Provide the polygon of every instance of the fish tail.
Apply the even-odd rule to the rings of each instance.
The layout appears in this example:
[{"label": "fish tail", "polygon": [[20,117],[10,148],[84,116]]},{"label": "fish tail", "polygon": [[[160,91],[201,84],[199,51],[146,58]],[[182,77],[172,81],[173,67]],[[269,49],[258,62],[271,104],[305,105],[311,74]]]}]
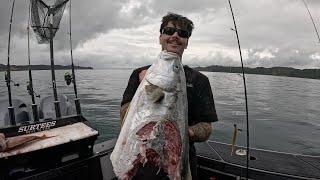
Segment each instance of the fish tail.
[{"label": "fish tail", "polygon": [[44,134],[41,136],[39,136],[39,139],[45,139],[53,137],[55,137],[55,135],[48,135]]}]

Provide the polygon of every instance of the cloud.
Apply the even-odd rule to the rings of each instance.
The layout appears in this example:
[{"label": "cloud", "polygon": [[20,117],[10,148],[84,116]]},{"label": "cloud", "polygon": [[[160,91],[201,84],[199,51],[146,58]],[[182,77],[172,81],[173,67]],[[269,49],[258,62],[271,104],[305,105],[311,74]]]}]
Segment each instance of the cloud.
[{"label": "cloud", "polygon": [[[228,2],[224,0],[213,1],[209,0],[177,0],[173,1],[165,0],[160,1],[154,0],[120,0],[116,1],[106,0],[72,1],[72,33],[75,64],[91,66],[98,68],[121,67],[135,67],[150,64],[160,51],[160,46],[158,42],[160,21],[163,15],[169,12],[179,13],[192,19],[195,25],[193,34],[189,41],[189,45],[184,54],[183,62],[191,66],[222,65],[231,66],[240,66],[237,41],[234,31],[230,30],[233,24]],[[302,1],[298,0],[242,0],[232,2],[243,52],[245,65],[250,66],[287,66],[299,68],[320,68],[319,57],[319,44],[310,18]],[[16,1],[13,27],[11,52],[13,64],[26,64],[26,51],[27,35],[26,31],[28,8],[28,1]],[[67,4],[59,29],[54,40],[54,44],[56,64],[68,64],[70,60],[69,39],[69,4]],[[6,63],[7,47],[11,0],[2,0],[0,4],[0,63]],[[32,63],[37,64],[49,64],[49,45],[39,45],[31,32],[31,43]],[[317,27],[319,27],[320,9],[320,2],[315,0],[307,1]]]}]

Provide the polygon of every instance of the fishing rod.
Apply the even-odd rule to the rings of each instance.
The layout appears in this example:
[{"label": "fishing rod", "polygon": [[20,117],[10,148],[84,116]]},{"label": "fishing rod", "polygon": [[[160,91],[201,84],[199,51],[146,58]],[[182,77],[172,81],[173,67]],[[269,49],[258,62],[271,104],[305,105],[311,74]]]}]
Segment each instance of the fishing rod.
[{"label": "fishing rod", "polygon": [[59,27],[58,27],[62,16],[65,5],[68,0],[63,0],[63,2],[59,1],[55,1],[54,6],[49,6],[41,0],[33,0],[32,3],[32,26],[35,32],[38,36],[38,43],[48,43],[49,39],[50,49],[50,58],[51,70],[52,84],[54,99],[54,106],[56,118],[60,118],[61,116],[60,103],[58,97],[56,81],[55,70],[54,58],[53,45],[53,39]]},{"label": "fishing rod", "polygon": [[246,151],[247,151],[246,156],[246,179],[248,179],[249,175],[249,156],[250,152],[249,145],[249,127],[248,110],[248,104],[247,95],[246,82],[244,68],[242,55],[240,43],[239,37],[236,24],[234,15],[232,7],[230,0],[228,0],[230,8],[230,9],[232,16],[234,25],[234,29],[230,29],[234,31],[235,31],[237,39],[238,47],[240,56],[241,64],[242,75],[243,79],[244,87],[245,100],[246,112],[246,125],[247,131],[246,138],[247,136]]},{"label": "fishing rod", "polygon": [[[75,71],[73,59],[72,36],[71,31],[72,33],[71,22],[71,0],[68,1],[70,1],[69,8],[69,32],[70,48],[71,62],[72,74],[72,78],[69,74],[69,77],[67,73],[65,76],[65,80],[66,80],[68,85],[72,82],[73,84],[75,96],[75,104],[77,115],[80,115],[81,113],[80,98],[78,98],[77,88],[76,83],[75,75]],[[69,80],[69,84],[68,83]]]},{"label": "fishing rod", "polygon": [[56,81],[55,76],[54,52],[53,51],[53,35],[54,37],[53,28],[53,14],[49,14],[50,21],[49,23],[50,41],[50,59],[51,67],[52,83],[54,98],[54,102],[56,117],[58,118],[62,117],[61,116],[60,106],[57,93]]},{"label": "fishing rod", "polygon": [[15,1],[16,0],[13,0],[12,3],[11,14],[9,28],[8,46],[7,59],[7,71],[5,75],[5,79],[8,91],[8,95],[9,105],[8,109],[9,113],[10,123],[11,125],[15,125],[16,124],[15,120],[15,116],[14,109],[12,105],[12,98],[11,89],[11,85],[12,79],[11,81],[10,64],[10,48],[11,36],[11,32],[13,16]]},{"label": "fishing rod", "polygon": [[310,11],[307,4],[305,0],[302,0],[307,10],[309,15],[314,27],[315,31],[316,34],[318,39],[318,43],[320,43],[320,37],[316,26]]},{"label": "fishing rod", "polygon": [[[65,3],[69,0],[66,0],[55,6],[53,8],[49,7],[48,9],[49,23],[50,44],[50,56],[51,68],[52,82],[54,97],[54,102],[56,117],[59,118],[61,117],[60,103],[58,99],[57,86],[56,88],[55,70],[54,57],[53,48],[53,38],[55,34],[54,35],[53,29],[58,29],[58,27],[53,27],[54,19],[55,12],[60,8],[65,5]],[[43,1],[41,2],[45,4]]]},{"label": "fishing rod", "polygon": [[[35,93],[33,87],[33,81],[31,69],[30,56],[30,25],[31,7],[31,2],[29,2],[29,6],[28,23],[27,31],[28,37],[28,62],[29,80],[27,88],[28,91],[31,96],[32,102],[32,110],[34,121],[37,122],[39,121],[38,110],[38,108],[35,102]],[[41,96],[36,96],[39,97]]]}]

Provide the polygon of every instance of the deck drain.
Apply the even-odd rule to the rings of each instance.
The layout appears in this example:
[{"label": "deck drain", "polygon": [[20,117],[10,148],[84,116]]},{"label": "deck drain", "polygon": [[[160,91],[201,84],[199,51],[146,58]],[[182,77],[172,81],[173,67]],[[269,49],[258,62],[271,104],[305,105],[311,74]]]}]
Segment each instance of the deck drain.
[{"label": "deck drain", "polygon": [[256,160],[257,158],[253,156],[250,156],[250,160]]}]

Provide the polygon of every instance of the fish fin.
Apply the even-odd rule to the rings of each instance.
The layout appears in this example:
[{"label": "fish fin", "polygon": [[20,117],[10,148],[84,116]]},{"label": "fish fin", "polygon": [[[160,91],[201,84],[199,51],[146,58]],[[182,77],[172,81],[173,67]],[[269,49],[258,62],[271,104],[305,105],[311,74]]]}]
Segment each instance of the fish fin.
[{"label": "fish fin", "polygon": [[39,136],[39,139],[45,139],[49,138],[56,137],[56,135],[48,135],[44,134],[41,136]]},{"label": "fish fin", "polygon": [[147,96],[147,98],[151,101],[155,103],[159,102],[163,99],[165,94],[164,94],[163,90],[159,87],[155,85],[151,84],[150,85],[146,85],[145,88]]},{"label": "fish fin", "polygon": [[147,158],[144,158],[143,163],[142,167],[143,166],[144,168],[147,162]]},{"label": "fish fin", "polygon": [[186,180],[192,180],[192,176],[190,167],[190,163],[188,163],[188,170],[186,178]]},{"label": "fish fin", "polygon": [[158,175],[160,173],[161,169],[161,167],[159,167],[157,172],[156,175]]}]

